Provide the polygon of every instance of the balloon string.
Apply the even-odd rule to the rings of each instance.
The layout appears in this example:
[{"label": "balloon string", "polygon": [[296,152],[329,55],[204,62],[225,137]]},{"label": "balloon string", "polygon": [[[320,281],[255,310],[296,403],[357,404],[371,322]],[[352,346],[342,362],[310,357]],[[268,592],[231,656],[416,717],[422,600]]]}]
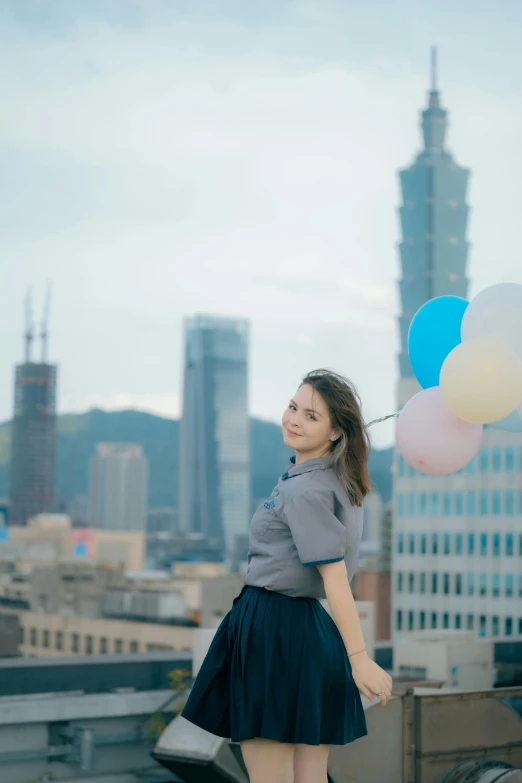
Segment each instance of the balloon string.
[{"label": "balloon string", "polygon": [[383,422],[391,418],[399,417],[400,413],[401,412],[395,412],[395,413],[373,420],[364,426],[367,428],[377,423]]}]

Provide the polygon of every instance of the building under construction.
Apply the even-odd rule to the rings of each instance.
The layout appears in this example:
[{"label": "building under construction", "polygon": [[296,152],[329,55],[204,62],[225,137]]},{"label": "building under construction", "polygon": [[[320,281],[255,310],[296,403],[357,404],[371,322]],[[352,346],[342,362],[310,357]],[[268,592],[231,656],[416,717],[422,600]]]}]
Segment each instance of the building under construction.
[{"label": "building under construction", "polygon": [[40,335],[42,348],[41,361],[32,361],[31,352],[34,335],[31,312],[30,299],[27,300],[25,343],[25,362],[16,367],[14,409],[12,428],[10,471],[10,502],[9,515],[11,524],[26,524],[29,517],[42,512],[53,511],[54,499],[56,439],[56,394],[57,366],[47,363],[47,323],[49,307],[49,295],[48,291]]}]

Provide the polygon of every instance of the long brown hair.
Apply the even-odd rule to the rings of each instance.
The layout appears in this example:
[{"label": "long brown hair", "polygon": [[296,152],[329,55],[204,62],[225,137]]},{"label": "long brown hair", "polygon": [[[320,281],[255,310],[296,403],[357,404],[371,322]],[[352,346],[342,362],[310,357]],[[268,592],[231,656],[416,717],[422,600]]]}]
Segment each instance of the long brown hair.
[{"label": "long brown hair", "polygon": [[331,453],[335,470],[352,504],[360,507],[365,496],[371,489],[368,467],[370,442],[362,417],[360,398],[355,387],[348,379],[330,370],[319,369],[308,373],[303,379],[301,385],[308,384],[321,395],[329,410],[332,427],[341,431],[341,436],[332,444]]}]

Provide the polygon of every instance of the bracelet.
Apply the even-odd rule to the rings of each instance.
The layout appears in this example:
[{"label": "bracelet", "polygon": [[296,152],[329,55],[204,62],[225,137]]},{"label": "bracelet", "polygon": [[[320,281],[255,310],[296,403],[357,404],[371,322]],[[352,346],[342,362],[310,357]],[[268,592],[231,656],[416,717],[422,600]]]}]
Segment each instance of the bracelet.
[{"label": "bracelet", "polygon": [[362,648],[362,649],[354,653],[348,654],[348,657],[352,657],[362,652],[366,651],[366,648]]}]

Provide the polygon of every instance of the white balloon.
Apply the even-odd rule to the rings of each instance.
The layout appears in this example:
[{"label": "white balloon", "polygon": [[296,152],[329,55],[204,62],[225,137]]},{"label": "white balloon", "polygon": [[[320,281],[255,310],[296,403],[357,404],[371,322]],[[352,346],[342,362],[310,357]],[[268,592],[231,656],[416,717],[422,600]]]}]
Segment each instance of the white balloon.
[{"label": "white balloon", "polygon": [[501,283],[489,287],[485,289],[472,299],[463,316],[461,328],[462,341],[475,338],[491,338],[499,340],[508,345],[522,356],[522,285],[513,283]]}]

